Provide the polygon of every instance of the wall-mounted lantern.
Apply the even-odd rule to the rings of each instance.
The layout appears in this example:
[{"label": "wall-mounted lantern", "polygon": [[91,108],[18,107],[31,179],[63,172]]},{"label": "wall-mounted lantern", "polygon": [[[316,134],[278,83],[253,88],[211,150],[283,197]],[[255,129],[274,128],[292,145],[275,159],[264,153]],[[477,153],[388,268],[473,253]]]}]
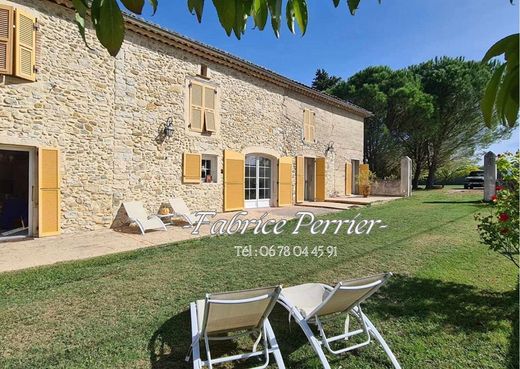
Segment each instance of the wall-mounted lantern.
[{"label": "wall-mounted lantern", "polygon": [[334,142],[332,141],[331,140],[328,144],[326,149],[325,152],[326,156],[329,152],[334,152]]},{"label": "wall-mounted lantern", "polygon": [[166,122],[164,128],[163,132],[165,137],[167,138],[171,138],[172,137],[174,133],[173,118],[171,117],[169,117]]}]

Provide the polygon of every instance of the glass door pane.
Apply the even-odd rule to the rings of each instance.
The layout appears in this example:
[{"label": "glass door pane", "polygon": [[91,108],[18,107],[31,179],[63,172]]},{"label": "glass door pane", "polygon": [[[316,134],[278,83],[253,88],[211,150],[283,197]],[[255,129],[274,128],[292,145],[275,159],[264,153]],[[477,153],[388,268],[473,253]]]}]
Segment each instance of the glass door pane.
[{"label": "glass door pane", "polygon": [[271,160],[263,157],[251,155],[246,157],[245,166],[245,192],[246,208],[266,207],[270,206],[271,190],[271,171],[272,169]]}]

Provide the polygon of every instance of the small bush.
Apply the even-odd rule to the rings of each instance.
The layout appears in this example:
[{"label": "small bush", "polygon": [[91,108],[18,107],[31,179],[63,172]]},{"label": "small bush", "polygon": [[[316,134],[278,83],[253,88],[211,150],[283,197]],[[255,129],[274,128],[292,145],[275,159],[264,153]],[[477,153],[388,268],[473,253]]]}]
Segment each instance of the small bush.
[{"label": "small bush", "polygon": [[497,162],[497,168],[502,176],[502,182],[497,188],[497,193],[490,205],[490,213],[487,215],[477,214],[475,218],[479,221],[478,230],[480,235],[481,241],[485,244],[492,250],[500,253],[512,261],[516,266],[520,266],[519,261],[519,238],[520,234],[519,229],[519,175],[520,151],[515,154],[507,153],[498,157]]}]

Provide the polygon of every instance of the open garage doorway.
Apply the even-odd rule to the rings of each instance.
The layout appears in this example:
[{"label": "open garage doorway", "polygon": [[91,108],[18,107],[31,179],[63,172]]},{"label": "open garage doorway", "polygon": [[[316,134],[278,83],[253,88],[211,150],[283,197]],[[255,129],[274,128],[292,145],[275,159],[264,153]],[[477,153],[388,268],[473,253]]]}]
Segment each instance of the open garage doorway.
[{"label": "open garage doorway", "polygon": [[31,153],[30,149],[22,149],[0,146],[0,241],[27,237],[31,235],[31,213],[30,209],[31,199]]}]

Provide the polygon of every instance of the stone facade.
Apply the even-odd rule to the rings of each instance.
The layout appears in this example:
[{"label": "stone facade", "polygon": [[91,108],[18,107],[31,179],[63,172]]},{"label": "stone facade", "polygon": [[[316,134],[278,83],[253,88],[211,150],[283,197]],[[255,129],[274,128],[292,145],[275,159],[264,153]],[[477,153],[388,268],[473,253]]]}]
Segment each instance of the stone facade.
[{"label": "stone facade", "polygon": [[[99,47],[92,31],[86,33],[91,50],[85,47],[73,22],[73,11],[55,3],[42,0],[19,0],[7,3],[27,9],[38,18],[37,82],[24,82],[7,77],[0,87],[0,144],[59,147],[61,155],[61,190],[62,230],[66,232],[109,227],[124,200],[142,200],[150,212],[157,211],[162,202],[171,196],[182,197],[192,210],[222,210],[223,184],[221,172],[224,149],[247,153],[264,153],[274,157],[302,155],[327,158],[326,195],[344,194],[345,162],[352,159],[363,161],[363,115],[320,101],[221,64],[203,58],[129,30],[123,48],[115,59]],[[210,81],[218,90],[219,130],[210,136],[192,132],[187,128],[187,98],[189,81],[197,78],[201,62],[210,69]],[[182,157],[183,151],[217,155],[218,161],[218,182],[210,184],[182,184]],[[304,107],[316,111],[316,144],[303,143],[302,136]],[[163,141],[158,137],[168,117],[173,117],[174,136]],[[334,150],[326,153],[327,144],[334,141]]]}]

